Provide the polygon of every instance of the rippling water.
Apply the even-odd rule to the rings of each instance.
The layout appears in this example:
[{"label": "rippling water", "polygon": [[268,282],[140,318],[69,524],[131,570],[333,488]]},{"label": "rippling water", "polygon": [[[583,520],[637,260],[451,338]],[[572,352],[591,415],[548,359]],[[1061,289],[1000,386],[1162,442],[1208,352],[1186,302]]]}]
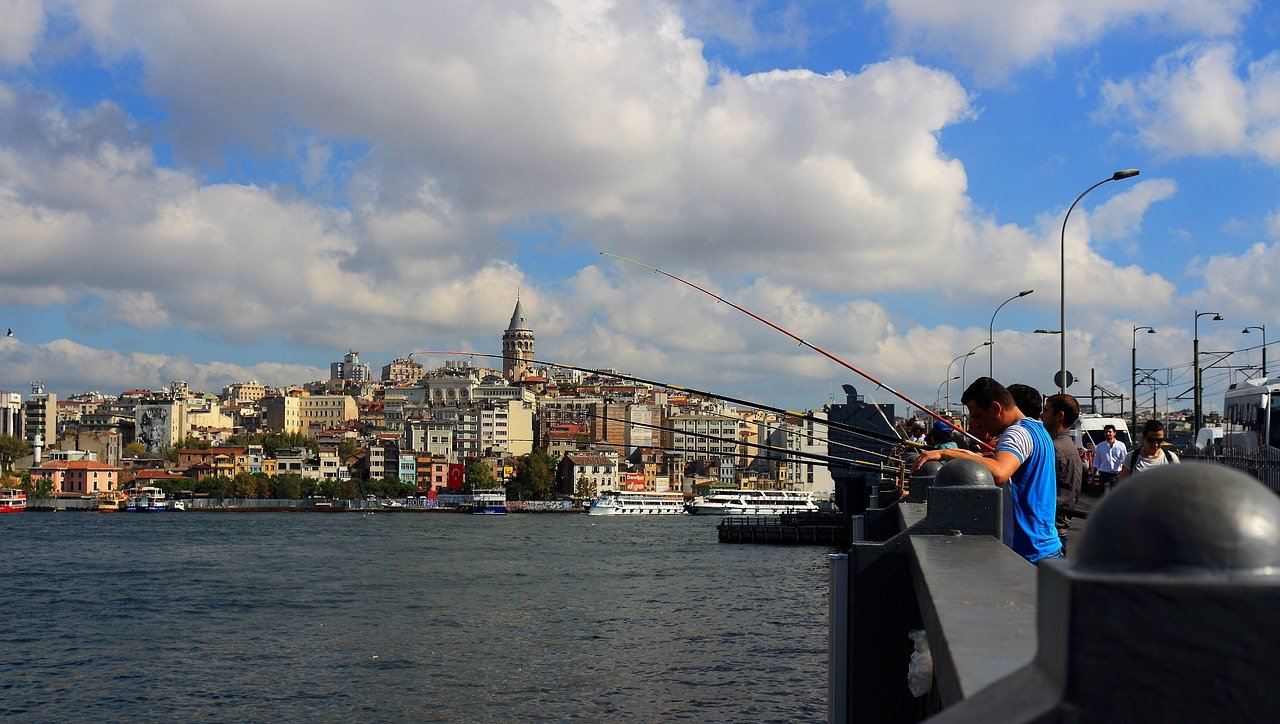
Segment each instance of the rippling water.
[{"label": "rippling water", "polygon": [[0,567],[0,607],[7,625],[0,646],[0,717],[30,719],[361,719],[821,720],[826,706],[826,554],[825,549],[718,544],[712,517],[599,518],[582,515],[540,515],[205,513],[165,514],[27,513],[0,517],[6,553]]}]

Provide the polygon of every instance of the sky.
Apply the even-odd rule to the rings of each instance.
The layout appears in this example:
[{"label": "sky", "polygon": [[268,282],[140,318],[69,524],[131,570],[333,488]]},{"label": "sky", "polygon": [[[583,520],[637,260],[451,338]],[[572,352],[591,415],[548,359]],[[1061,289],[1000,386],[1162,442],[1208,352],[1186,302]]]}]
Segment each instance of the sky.
[{"label": "sky", "polygon": [[[1280,341],[1275,316],[1280,260],[1280,5],[1244,0],[868,0],[864,2],[475,0],[471,2],[172,2],[0,0],[0,331],[0,389],[27,392],[35,379],[57,394],[165,387],[174,379],[212,393],[237,380],[283,385],[328,378],[328,365],[353,349],[374,369],[413,352],[456,350],[496,353],[518,297],[543,360],[630,373],[800,410],[843,399],[842,384],[877,402],[959,403],[961,385],[985,374],[1054,392],[1062,338],[1077,397],[1097,388],[1128,395],[1133,357],[1161,383],[1139,394],[1173,410],[1190,407],[1193,336],[1206,354],[1205,404],[1215,410],[1227,385],[1261,373],[1263,325]],[[710,296],[605,251],[681,276],[807,340],[876,380],[878,385]],[[1129,167],[1141,175],[1096,186],[1065,216],[1081,192]],[[446,357],[414,355],[432,368]]]}]

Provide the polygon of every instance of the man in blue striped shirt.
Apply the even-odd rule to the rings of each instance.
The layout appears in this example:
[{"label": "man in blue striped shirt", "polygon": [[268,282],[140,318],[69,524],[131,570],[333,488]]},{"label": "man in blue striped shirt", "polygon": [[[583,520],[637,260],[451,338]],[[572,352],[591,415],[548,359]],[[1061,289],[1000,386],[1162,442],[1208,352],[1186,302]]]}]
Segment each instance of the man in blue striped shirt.
[{"label": "man in blue striped shirt", "polygon": [[[1047,558],[1063,557],[1061,541],[1054,525],[1056,506],[1055,448],[1042,422],[1025,416],[1018,407],[1008,390],[990,377],[980,377],[964,391],[961,400],[970,413],[970,431],[996,437],[994,454],[990,457],[977,457],[990,471],[997,485],[1010,487],[1007,502],[1011,501],[1014,524],[1004,530],[1004,543],[1032,563]],[[917,470],[930,460],[949,460],[975,455],[965,450],[925,450],[915,464]]]}]

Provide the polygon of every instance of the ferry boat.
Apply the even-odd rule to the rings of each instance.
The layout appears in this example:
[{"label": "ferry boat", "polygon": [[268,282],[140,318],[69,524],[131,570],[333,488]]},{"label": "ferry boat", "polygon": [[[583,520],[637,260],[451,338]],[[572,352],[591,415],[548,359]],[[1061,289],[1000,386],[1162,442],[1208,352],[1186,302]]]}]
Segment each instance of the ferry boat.
[{"label": "ferry boat", "polygon": [[97,509],[102,512],[117,512],[126,509],[129,496],[123,491],[107,491],[98,494],[97,501]]},{"label": "ferry boat", "polygon": [[126,511],[135,512],[163,512],[167,510],[166,495],[159,487],[135,487],[127,491]]},{"label": "ferry boat", "polygon": [[685,514],[683,493],[677,492],[606,491],[590,503],[587,512],[591,515],[658,515]]},{"label": "ferry boat", "polygon": [[712,489],[706,497],[697,499],[687,506],[688,512],[695,515],[774,515],[790,513],[819,512],[819,506],[813,501],[811,492],[780,490]]},{"label": "ferry boat", "polygon": [[23,512],[26,507],[26,495],[22,490],[14,488],[5,488],[0,490],[0,513],[12,513]]},{"label": "ferry boat", "polygon": [[507,515],[506,494],[503,488],[488,490],[479,490],[474,492],[469,506],[469,512],[474,515]]}]

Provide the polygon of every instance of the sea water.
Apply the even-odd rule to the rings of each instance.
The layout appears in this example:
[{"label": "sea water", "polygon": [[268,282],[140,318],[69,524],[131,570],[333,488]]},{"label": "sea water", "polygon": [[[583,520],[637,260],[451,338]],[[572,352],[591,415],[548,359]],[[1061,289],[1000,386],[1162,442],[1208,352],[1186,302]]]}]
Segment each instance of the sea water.
[{"label": "sea water", "polygon": [[25,513],[0,517],[5,553],[0,568],[0,607],[5,623],[0,649],[0,717],[28,720],[425,720],[821,720],[826,707],[826,552],[823,548],[719,544],[713,516],[597,517],[573,514],[482,516],[440,513]]}]

